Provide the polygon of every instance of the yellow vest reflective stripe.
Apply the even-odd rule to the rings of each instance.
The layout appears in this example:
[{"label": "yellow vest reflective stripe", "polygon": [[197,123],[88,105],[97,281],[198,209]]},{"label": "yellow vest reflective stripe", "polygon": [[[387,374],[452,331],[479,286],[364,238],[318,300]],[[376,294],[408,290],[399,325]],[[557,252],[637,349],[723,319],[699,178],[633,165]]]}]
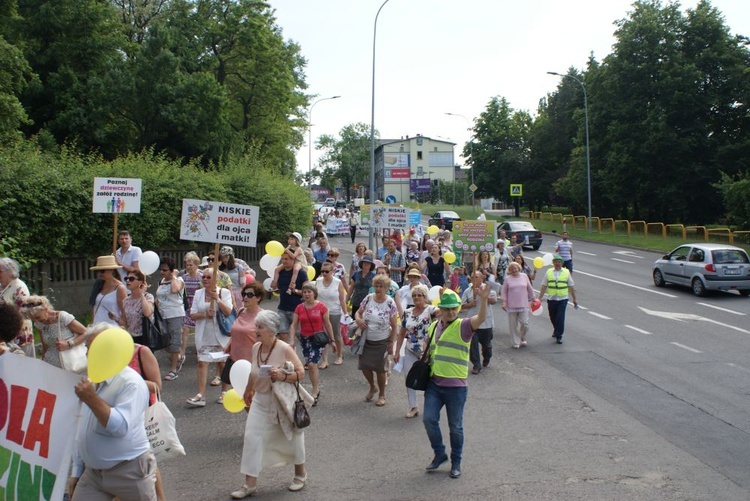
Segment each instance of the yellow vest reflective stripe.
[{"label": "yellow vest reflective stripe", "polygon": [[547,269],[547,291],[550,296],[557,296],[562,297],[568,295],[568,280],[570,276],[570,271],[566,268],[561,268],[558,279],[555,281],[554,273],[554,269]]},{"label": "yellow vest reflective stripe", "polygon": [[461,337],[461,327],[462,319],[456,319],[444,329],[440,337],[439,342],[435,340],[434,332],[436,329],[438,321],[433,322],[428,331],[429,335],[433,335],[430,347],[430,360],[432,371],[432,375],[447,378],[465,379],[468,377],[469,359],[469,352],[470,342],[465,342]]}]

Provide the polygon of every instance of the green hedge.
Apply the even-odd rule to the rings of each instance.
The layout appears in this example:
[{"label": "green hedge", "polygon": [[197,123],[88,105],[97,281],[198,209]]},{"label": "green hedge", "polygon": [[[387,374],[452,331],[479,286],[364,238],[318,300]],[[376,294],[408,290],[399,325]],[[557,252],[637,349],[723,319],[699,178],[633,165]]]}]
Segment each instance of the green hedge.
[{"label": "green hedge", "polygon": [[260,206],[258,242],[276,239],[285,242],[284,233],[288,231],[305,231],[310,223],[311,206],[307,191],[259,160],[251,157],[242,157],[222,167],[207,171],[197,163],[185,165],[148,152],[128,155],[110,162],[95,156],[83,156],[66,149],[56,153],[43,152],[31,143],[24,143],[0,150],[0,238],[16,239],[15,255],[41,261],[55,258],[93,256],[111,252],[113,217],[108,214],[92,214],[93,181],[95,177],[142,178],[141,214],[120,214],[117,228],[130,230],[136,244],[142,248],[161,248],[178,245],[182,198],[190,198]]}]

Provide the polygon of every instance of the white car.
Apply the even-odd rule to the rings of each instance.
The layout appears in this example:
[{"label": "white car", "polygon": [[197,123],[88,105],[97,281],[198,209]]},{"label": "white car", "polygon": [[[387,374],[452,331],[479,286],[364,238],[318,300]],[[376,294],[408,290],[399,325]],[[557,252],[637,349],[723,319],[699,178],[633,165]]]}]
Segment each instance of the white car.
[{"label": "white car", "polygon": [[705,296],[707,291],[718,290],[726,291],[731,290],[737,290],[742,296],[750,296],[750,259],[744,249],[724,244],[706,243],[689,243],[678,247],[654,263],[652,274],[654,284],[658,287],[662,287],[669,283],[691,287],[694,294],[698,296]]}]

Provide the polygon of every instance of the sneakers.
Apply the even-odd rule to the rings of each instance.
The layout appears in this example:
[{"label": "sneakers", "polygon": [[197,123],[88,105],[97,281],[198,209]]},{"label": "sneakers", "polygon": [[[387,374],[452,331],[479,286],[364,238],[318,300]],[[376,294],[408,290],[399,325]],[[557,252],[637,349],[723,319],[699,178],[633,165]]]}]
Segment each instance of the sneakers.
[{"label": "sneakers", "polygon": [[186,402],[189,406],[196,407],[205,407],[206,403],[204,396],[200,393],[199,393],[192,397],[187,399]]},{"label": "sneakers", "polygon": [[430,464],[426,467],[426,471],[434,471],[438,469],[442,464],[448,461],[448,456],[444,454],[441,457],[435,456]]},{"label": "sneakers", "polygon": [[523,339],[520,344],[521,347],[523,347],[527,346],[527,341],[524,339]]},{"label": "sneakers", "polygon": [[512,347],[514,349],[518,349],[520,348],[520,344],[513,344]]},{"label": "sneakers", "polygon": [[561,338],[557,338],[559,339],[556,339],[556,344],[559,344],[557,345],[563,344],[563,342]]}]

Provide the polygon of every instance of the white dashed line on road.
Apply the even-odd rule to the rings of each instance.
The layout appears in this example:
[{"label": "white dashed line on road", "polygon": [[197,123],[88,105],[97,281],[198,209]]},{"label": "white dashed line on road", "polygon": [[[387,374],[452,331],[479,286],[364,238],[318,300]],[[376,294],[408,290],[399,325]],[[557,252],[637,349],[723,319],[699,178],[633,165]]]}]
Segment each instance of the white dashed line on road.
[{"label": "white dashed line on road", "polygon": [[589,314],[602,319],[608,320],[612,320],[612,318],[606,316],[592,311],[588,311]]},{"label": "white dashed line on road", "polygon": [[648,331],[629,325],[625,324],[625,327],[645,335],[651,335],[652,333]]},{"label": "white dashed line on road", "polygon": [[581,254],[591,256],[596,256],[597,254],[581,251],[576,251],[576,254]]},{"label": "white dashed line on road", "polygon": [[750,373],[750,369],[748,369],[746,368],[733,363],[726,363],[726,365],[733,368],[738,369],[747,373]]},{"label": "white dashed line on road", "polygon": [[729,313],[741,316],[745,316],[746,314],[741,312],[716,306],[708,303],[698,302],[697,304],[710,308]]},{"label": "white dashed line on road", "polygon": [[634,262],[621,259],[617,258],[611,258],[611,260],[626,263],[631,264],[635,264]]},{"label": "white dashed line on road", "polygon": [[698,354],[703,353],[702,351],[695,349],[679,343],[675,342],[670,342],[670,344],[671,344],[689,351]]}]

